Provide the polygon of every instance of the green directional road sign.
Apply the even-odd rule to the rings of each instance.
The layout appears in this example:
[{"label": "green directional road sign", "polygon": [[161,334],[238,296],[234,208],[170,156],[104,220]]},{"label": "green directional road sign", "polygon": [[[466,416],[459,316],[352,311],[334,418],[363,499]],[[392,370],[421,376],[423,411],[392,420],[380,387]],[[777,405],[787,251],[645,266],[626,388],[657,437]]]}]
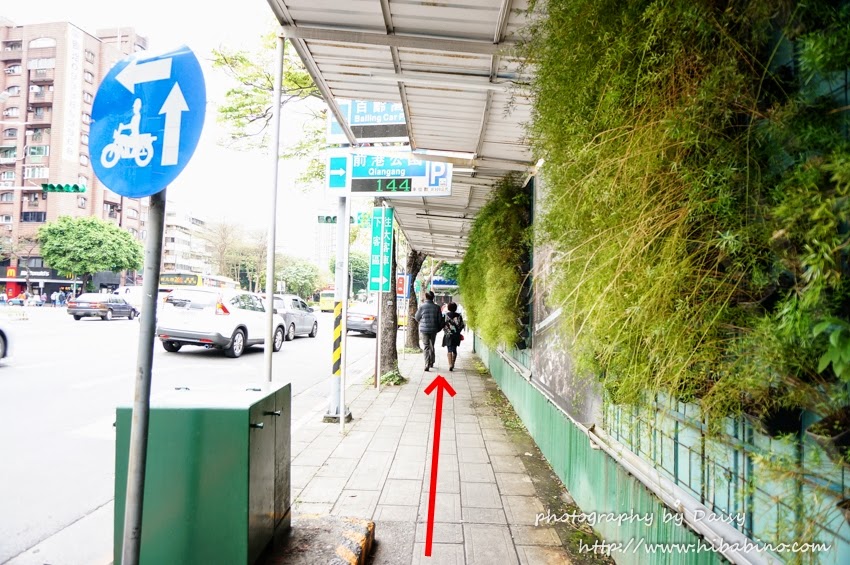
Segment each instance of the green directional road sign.
[{"label": "green directional road sign", "polygon": [[373,209],[372,220],[372,230],[369,277],[369,291],[387,292],[391,291],[391,258],[393,250],[393,212],[391,208],[377,207]]}]

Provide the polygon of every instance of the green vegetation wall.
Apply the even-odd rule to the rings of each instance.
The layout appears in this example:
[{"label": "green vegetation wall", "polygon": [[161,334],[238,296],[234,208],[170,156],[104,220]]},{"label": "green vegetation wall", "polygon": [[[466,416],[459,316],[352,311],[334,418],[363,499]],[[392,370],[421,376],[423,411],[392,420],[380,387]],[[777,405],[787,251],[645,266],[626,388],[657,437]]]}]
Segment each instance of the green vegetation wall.
[{"label": "green vegetation wall", "polygon": [[[781,408],[807,408],[824,415],[846,405],[850,368],[850,237],[850,148],[848,138],[847,72],[850,59],[850,8],[846,2],[763,0],[717,2],[586,0],[539,0],[531,4],[532,23],[521,53],[534,72],[535,113],[531,134],[538,156],[544,158],[548,208],[535,222],[542,239],[560,250],[553,307],[563,306],[565,325],[580,370],[599,376],[614,402],[637,403],[647,393],[664,392],[681,401],[699,402],[711,417],[745,412],[763,416]],[[500,335],[489,323],[493,312],[508,304],[518,278],[509,276],[507,289],[495,283],[494,272],[513,273],[499,254],[499,231],[483,216],[460,274],[465,288],[469,279],[483,277],[489,283],[470,292],[471,315],[489,340]]]},{"label": "green vegetation wall", "polygon": [[458,282],[466,313],[467,324],[474,327],[485,342],[492,346],[500,344],[512,346],[518,341],[521,324],[527,305],[524,289],[528,272],[530,214],[531,210],[531,194],[518,175],[509,175],[497,185],[488,203],[479,213],[470,232],[468,249],[458,271]]}]

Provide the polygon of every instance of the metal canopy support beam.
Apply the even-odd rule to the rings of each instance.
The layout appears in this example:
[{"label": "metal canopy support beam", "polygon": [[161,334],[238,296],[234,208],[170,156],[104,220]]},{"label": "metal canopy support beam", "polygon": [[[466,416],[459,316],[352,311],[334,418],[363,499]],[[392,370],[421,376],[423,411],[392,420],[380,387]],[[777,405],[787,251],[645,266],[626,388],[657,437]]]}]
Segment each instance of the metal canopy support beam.
[{"label": "metal canopy support beam", "polygon": [[329,28],[292,26],[283,26],[286,37],[293,39],[320,41],[403,48],[487,55],[499,54],[504,50],[508,50],[514,47],[515,43],[507,43],[495,44],[488,42],[453,39],[438,36],[416,35],[390,35],[372,32],[345,30]]},{"label": "metal canopy support beam", "polygon": [[406,84],[464,90],[475,90],[509,92],[512,86],[512,82],[494,83],[485,77],[457,74],[435,73],[430,76],[423,74],[397,72],[393,74],[374,71],[367,76],[376,82],[390,83],[397,82]]},{"label": "metal canopy support beam", "polygon": [[453,165],[463,168],[476,168],[493,169],[523,172],[527,171],[533,167],[533,163],[518,161],[483,158],[473,158],[473,159],[426,153],[429,150],[422,148],[418,148],[412,153],[426,160],[452,163]]}]

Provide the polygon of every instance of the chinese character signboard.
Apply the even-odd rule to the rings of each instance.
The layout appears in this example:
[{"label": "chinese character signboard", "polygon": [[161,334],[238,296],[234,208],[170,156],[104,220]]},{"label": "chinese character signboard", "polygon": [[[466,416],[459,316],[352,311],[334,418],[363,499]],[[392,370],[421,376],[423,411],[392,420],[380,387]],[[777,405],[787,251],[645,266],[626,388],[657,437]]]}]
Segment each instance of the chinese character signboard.
[{"label": "chinese character signboard", "polygon": [[386,207],[377,207],[373,209],[369,280],[369,291],[389,292],[391,288],[391,260],[393,249],[393,209]]}]

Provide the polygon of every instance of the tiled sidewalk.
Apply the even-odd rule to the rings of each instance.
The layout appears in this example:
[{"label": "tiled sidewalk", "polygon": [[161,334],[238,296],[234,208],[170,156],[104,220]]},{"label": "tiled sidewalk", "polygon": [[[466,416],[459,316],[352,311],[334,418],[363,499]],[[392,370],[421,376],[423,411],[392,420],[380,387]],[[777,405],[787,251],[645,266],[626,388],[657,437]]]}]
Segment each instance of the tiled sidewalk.
[{"label": "tiled sidewalk", "polygon": [[[448,372],[444,349],[435,370],[423,372],[421,355],[409,354],[400,360],[401,371],[410,381],[403,386],[384,388],[378,393],[354,382],[349,390],[349,405],[355,418],[342,438],[338,425],[311,422],[300,427],[293,435],[292,492],[295,514],[330,514],[370,519],[376,521],[376,547],[373,563],[486,564],[554,564],[571,562],[555,528],[534,525],[537,513],[546,512],[523,462],[522,448],[511,440],[495,410],[484,403],[486,392],[485,379],[476,372],[474,355],[468,349],[462,352],[454,372]],[[424,548],[433,435],[434,396],[422,391],[439,374],[445,376],[457,393],[456,397],[444,396],[433,554],[425,559]]]}]

